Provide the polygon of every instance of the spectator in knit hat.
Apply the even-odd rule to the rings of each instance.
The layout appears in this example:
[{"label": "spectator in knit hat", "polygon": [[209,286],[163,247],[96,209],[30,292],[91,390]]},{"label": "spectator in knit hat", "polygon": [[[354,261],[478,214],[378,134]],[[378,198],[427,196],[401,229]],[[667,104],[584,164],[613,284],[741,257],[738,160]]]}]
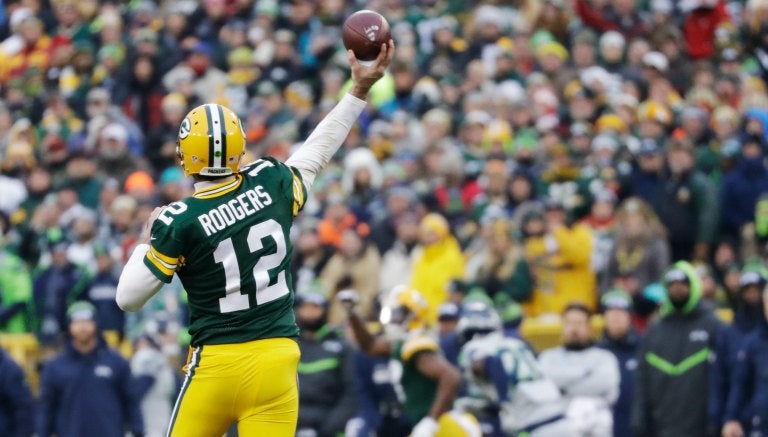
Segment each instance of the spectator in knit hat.
[{"label": "spectator in knit hat", "polygon": [[602,338],[598,341],[597,346],[612,352],[618,361],[620,374],[619,395],[613,407],[613,436],[631,436],[631,411],[635,377],[635,372],[637,368],[637,353],[640,337],[632,324],[632,298],[621,289],[614,289],[604,294],[601,300],[601,308],[604,320],[605,326]]}]

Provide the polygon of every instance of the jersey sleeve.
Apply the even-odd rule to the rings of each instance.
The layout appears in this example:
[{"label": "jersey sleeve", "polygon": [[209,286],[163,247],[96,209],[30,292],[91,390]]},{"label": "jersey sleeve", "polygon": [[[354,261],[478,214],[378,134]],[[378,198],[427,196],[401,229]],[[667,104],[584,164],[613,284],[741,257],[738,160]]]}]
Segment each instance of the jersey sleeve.
[{"label": "jersey sleeve", "polygon": [[439,346],[436,341],[426,336],[417,336],[405,340],[401,348],[400,357],[403,362],[407,362],[409,361],[420,352],[439,352]]},{"label": "jersey sleeve", "polygon": [[179,236],[178,221],[174,220],[167,224],[158,219],[154,222],[151,230],[150,247],[144,258],[144,263],[159,280],[165,283],[170,283],[174,274],[178,267],[182,249],[182,240]]}]

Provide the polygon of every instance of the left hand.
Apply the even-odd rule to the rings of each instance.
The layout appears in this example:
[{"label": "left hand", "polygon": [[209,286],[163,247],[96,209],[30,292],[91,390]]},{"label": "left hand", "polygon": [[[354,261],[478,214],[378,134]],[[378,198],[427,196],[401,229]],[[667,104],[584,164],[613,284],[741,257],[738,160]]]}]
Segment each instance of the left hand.
[{"label": "left hand", "polygon": [[144,226],[142,231],[137,242],[139,244],[150,244],[150,235],[152,226],[159,214],[163,211],[164,207],[156,207],[152,212]]}]

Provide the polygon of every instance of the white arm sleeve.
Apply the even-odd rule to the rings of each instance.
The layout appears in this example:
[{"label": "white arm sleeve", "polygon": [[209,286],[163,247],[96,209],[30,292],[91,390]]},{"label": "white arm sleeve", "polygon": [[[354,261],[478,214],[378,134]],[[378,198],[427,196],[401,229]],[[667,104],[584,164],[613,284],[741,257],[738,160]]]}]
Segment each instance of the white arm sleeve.
[{"label": "white arm sleeve", "polygon": [[117,287],[116,296],[116,302],[121,309],[125,311],[138,311],[150,298],[156,294],[163,284],[144,264],[143,259],[149,249],[149,245],[145,244],[138,244],[132,254],[125,266],[120,277]]},{"label": "white arm sleeve", "polygon": [[327,165],[327,164],[346,138],[352,126],[366,106],[366,102],[355,97],[347,93],[336,106],[324,118],[317,126],[300,148],[287,159],[286,164],[297,168],[301,174],[304,184],[309,192],[317,174]]}]

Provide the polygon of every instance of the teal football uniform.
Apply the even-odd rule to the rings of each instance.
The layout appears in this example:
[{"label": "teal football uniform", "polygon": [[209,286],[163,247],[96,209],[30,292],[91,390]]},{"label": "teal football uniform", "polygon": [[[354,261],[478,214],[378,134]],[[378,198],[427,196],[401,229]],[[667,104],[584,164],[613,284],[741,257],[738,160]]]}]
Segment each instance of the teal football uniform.
[{"label": "teal football uniform", "polygon": [[166,206],[152,225],[150,247],[143,261],[159,280],[168,283],[176,273],[187,291],[190,314],[189,330],[192,345],[236,343],[268,338],[299,336],[293,310],[293,289],[289,264],[292,252],[289,234],[293,219],[303,206],[307,193],[299,171],[272,158],[262,158],[242,169],[235,180],[198,190],[193,196]]}]

